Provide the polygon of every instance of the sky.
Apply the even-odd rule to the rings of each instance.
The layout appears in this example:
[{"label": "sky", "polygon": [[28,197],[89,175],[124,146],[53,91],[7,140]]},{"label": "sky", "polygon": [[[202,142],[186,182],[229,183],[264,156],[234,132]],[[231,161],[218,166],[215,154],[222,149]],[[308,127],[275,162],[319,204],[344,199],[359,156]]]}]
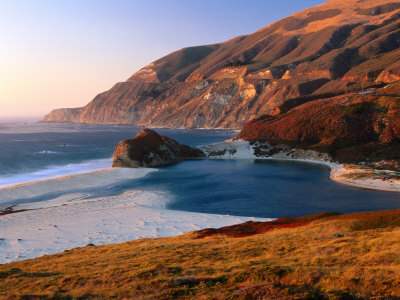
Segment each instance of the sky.
[{"label": "sky", "polygon": [[84,106],[99,93],[109,89],[117,82],[124,81],[141,68],[164,55],[184,47],[222,42],[239,35],[248,34],[303,9],[321,4],[324,0],[35,0],[0,0],[0,117],[28,116],[39,118],[55,108]]}]

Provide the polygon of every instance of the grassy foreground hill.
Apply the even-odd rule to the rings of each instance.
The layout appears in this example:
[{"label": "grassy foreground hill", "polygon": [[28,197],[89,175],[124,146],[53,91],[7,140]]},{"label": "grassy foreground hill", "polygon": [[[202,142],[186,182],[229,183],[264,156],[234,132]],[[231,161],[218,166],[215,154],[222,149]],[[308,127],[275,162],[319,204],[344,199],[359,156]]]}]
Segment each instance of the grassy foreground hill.
[{"label": "grassy foreground hill", "polygon": [[45,299],[49,298],[68,299],[152,299],[156,298],[237,299],[400,299],[400,210],[339,215],[335,214],[321,214],[298,218],[286,218],[267,223],[251,222],[215,230],[208,229],[176,237],[153,239],[143,239],[120,244],[76,248],[62,253],[14,263],[0,265],[0,297],[7,299]]}]

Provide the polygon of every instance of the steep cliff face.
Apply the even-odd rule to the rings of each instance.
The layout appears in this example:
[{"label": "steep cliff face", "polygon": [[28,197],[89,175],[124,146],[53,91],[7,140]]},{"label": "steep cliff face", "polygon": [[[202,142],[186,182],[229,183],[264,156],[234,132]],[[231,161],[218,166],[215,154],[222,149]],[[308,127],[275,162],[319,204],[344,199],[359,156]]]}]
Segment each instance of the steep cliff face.
[{"label": "steep cliff face", "polygon": [[372,86],[380,82],[393,82],[400,79],[400,4],[395,0],[331,0],[322,5],[300,12],[268,26],[252,34],[238,37],[221,44],[186,48],[168,55],[152,63],[134,74],[125,82],[118,83],[108,91],[98,95],[87,105],[81,108],[56,110],[45,116],[43,121],[54,122],[108,123],[175,127],[225,127],[238,128],[250,119],[266,114],[278,115],[299,104],[317,98],[322,99]]}]

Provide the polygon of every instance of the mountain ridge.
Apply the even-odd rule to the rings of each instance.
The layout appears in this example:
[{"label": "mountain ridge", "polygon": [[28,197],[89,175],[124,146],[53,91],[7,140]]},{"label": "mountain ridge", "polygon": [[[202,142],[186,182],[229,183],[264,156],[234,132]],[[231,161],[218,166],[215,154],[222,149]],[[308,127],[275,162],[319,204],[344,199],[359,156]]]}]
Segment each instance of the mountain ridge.
[{"label": "mountain ridge", "polygon": [[265,115],[278,115],[282,113],[279,108],[289,100],[304,97],[314,98],[329,93],[343,94],[350,91],[359,91],[382,82],[389,83],[400,79],[400,67],[396,65],[400,57],[400,4],[391,0],[363,1],[332,0],[318,6],[304,10],[269,25],[251,34],[236,37],[222,43],[184,48],[168,54],[136,72],[126,81],[115,84],[110,90],[101,93],[85,106],[80,108],[52,110],[42,121],[51,122],[107,123],[160,127],[212,128],[218,127],[239,128],[247,121]]}]

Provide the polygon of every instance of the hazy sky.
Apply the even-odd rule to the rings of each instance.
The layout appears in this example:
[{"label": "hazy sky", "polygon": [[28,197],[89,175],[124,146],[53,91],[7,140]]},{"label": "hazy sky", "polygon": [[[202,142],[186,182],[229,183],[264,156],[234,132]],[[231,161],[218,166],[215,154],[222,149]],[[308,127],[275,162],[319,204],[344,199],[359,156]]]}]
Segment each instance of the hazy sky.
[{"label": "hazy sky", "polygon": [[221,42],[236,36],[251,33],[271,23],[300,10],[323,3],[324,0],[76,0],[0,0],[0,116],[41,115],[54,108],[83,106],[93,99],[95,95],[112,87],[116,82],[125,80],[132,74],[145,65],[173,51],[183,47]]}]

